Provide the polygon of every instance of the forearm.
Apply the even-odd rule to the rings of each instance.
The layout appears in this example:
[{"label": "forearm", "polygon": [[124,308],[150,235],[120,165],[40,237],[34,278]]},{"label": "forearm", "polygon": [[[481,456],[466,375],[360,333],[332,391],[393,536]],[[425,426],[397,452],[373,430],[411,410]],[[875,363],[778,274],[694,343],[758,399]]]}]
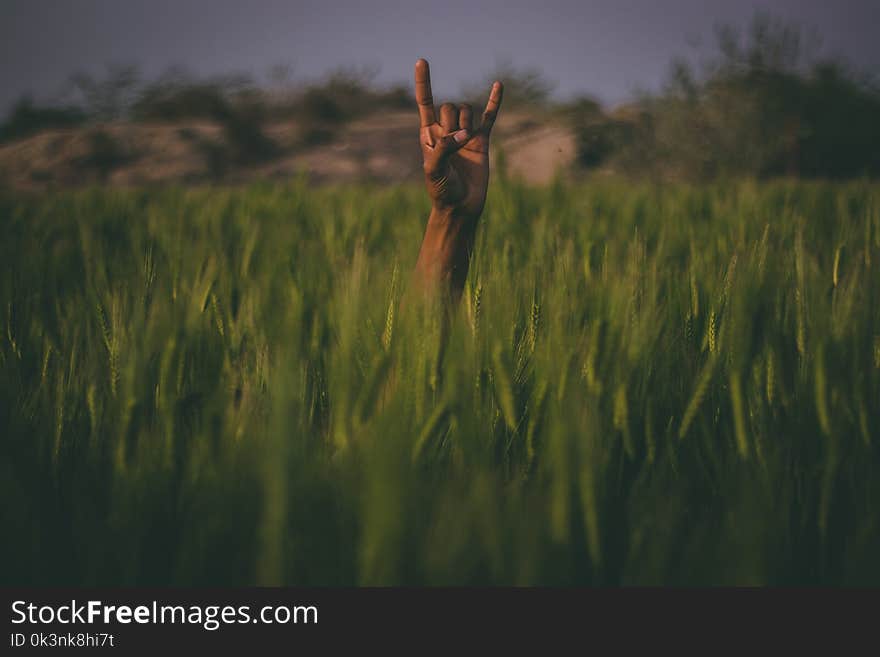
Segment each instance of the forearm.
[{"label": "forearm", "polygon": [[451,209],[444,209],[435,207],[430,214],[415,270],[415,276],[419,285],[427,294],[438,294],[449,299],[453,303],[457,303],[460,297],[467,277],[473,244],[474,231],[477,218],[457,213]]},{"label": "forearm", "polygon": [[439,301],[448,310],[460,300],[467,277],[476,224],[485,204],[489,173],[489,138],[502,100],[503,86],[499,81],[494,82],[479,126],[474,125],[472,107],[468,104],[445,103],[440,107],[439,121],[434,109],[428,63],[420,58],[415,66],[416,99],[419,107],[420,125],[419,133],[427,190],[433,204],[414,273],[414,283],[425,296]]}]

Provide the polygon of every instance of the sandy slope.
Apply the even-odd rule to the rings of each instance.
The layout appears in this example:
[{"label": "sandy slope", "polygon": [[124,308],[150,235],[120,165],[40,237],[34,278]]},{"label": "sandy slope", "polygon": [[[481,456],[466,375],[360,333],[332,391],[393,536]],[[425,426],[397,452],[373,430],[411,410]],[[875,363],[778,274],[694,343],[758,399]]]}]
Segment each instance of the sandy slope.
[{"label": "sandy slope", "polygon": [[[372,181],[390,183],[419,178],[420,167],[415,113],[402,112],[378,115],[351,123],[339,131],[330,143],[306,148],[301,145],[299,126],[293,122],[271,124],[264,131],[279,147],[279,154],[266,162],[245,166],[227,162],[220,168],[210,155],[224,148],[225,138],[221,126],[203,122],[164,124],[112,124],[96,128],[50,131],[0,147],[0,186],[33,190],[94,184],[126,186],[172,183],[241,182],[257,179],[283,179],[306,172],[316,182]],[[559,170],[568,170],[575,156],[575,141],[569,129],[557,123],[543,123],[530,116],[509,113],[499,118],[492,143],[505,152],[509,173],[534,183],[546,182]]]}]

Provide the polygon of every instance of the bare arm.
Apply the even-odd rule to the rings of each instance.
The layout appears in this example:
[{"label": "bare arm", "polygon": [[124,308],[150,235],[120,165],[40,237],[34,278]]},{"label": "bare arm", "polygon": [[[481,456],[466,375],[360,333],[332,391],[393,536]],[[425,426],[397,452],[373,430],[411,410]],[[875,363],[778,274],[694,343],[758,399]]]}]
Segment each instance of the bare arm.
[{"label": "bare arm", "polygon": [[427,191],[433,204],[415,270],[415,282],[429,295],[440,295],[454,305],[460,297],[466,280],[477,223],[485,203],[489,174],[489,137],[502,101],[503,85],[495,81],[478,127],[474,126],[472,107],[466,104],[456,105],[448,103],[441,106],[439,121],[435,115],[428,62],[420,58],[415,67],[416,98],[420,116],[420,138]]}]

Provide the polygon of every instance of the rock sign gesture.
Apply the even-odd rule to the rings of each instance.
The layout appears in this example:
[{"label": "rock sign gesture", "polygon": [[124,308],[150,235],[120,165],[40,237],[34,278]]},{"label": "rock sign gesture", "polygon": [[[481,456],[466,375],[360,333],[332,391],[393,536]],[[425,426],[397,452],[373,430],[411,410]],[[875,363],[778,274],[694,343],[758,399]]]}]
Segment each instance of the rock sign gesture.
[{"label": "rock sign gesture", "polygon": [[446,103],[441,106],[438,123],[433,102],[429,66],[427,60],[419,59],[415,67],[415,90],[420,118],[420,140],[429,195],[434,203],[442,207],[450,207],[475,217],[481,213],[486,196],[489,166],[488,162],[489,138],[502,100],[503,86],[497,81],[493,84],[488,101],[479,126],[475,129],[473,125],[473,112],[470,105]]},{"label": "rock sign gesture", "polygon": [[466,278],[476,224],[485,203],[489,174],[489,137],[502,101],[503,84],[494,81],[479,127],[473,126],[473,112],[470,105],[446,103],[440,107],[439,122],[434,107],[428,62],[420,58],[415,65],[415,92],[420,118],[420,139],[427,190],[432,202],[432,210],[415,271],[429,287],[444,286],[454,302],[459,298]]}]

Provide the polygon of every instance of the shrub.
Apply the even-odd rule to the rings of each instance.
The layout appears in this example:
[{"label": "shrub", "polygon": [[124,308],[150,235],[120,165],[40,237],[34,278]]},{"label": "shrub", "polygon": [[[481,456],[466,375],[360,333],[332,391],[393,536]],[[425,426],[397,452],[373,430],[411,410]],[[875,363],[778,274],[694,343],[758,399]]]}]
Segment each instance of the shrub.
[{"label": "shrub", "polygon": [[805,44],[809,43],[799,29],[759,13],[745,34],[728,26],[717,29],[718,56],[703,64],[704,75],[694,73],[697,67],[685,61],[676,62],[665,92],[642,102],[649,121],[641,120],[639,137],[626,147],[637,149],[637,154],[621,153],[621,159],[635,165],[634,173],[663,169],[697,180],[723,176],[820,176],[837,178],[880,173],[880,92],[839,61],[816,59]]},{"label": "shrub", "polygon": [[88,134],[89,152],[79,163],[83,166],[94,169],[102,180],[106,179],[112,171],[133,159],[133,155],[115,136],[103,129],[95,129]]},{"label": "shrub", "polygon": [[7,119],[0,126],[0,143],[20,139],[45,130],[74,127],[82,124],[87,119],[83,111],[75,107],[47,107],[35,105],[32,99],[28,97],[22,97],[14,106]]}]

